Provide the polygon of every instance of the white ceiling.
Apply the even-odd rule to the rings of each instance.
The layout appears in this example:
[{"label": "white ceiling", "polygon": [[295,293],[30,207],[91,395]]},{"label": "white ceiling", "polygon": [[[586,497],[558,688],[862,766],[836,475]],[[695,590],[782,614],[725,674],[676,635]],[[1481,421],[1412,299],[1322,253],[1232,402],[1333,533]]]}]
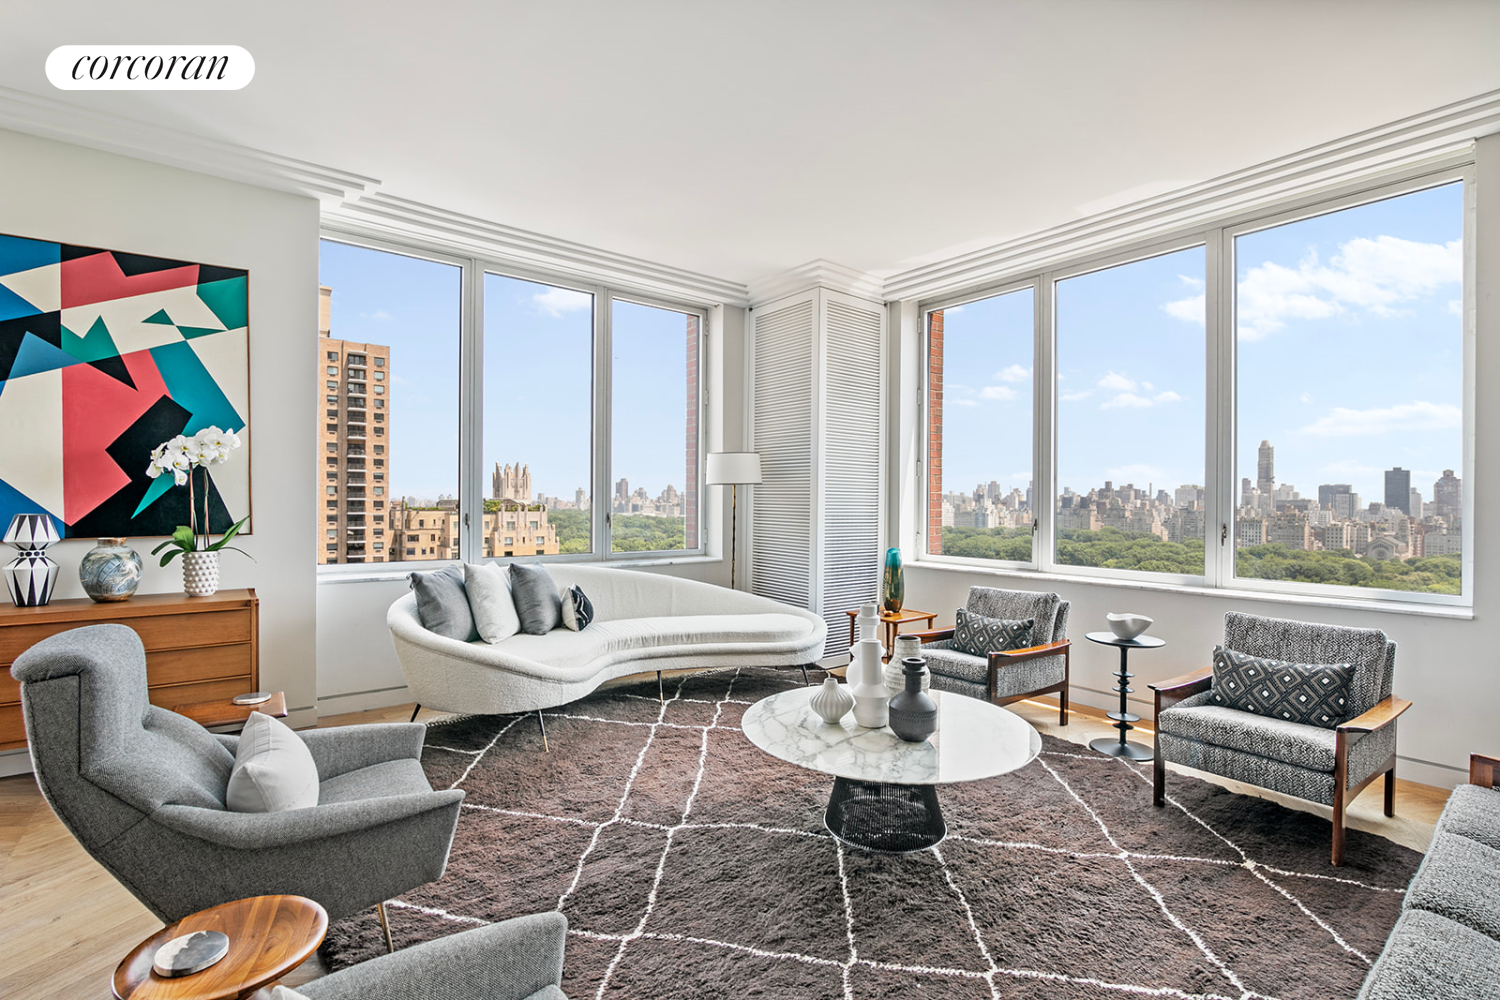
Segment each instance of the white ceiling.
[{"label": "white ceiling", "polygon": [[[1076,0],[937,2],[911,0],[472,2],[348,2],[265,0],[243,3],[6,0],[0,37],[0,85],[371,176],[390,194],[738,282],[751,282],[817,257],[883,275],[1065,222],[1500,87],[1500,4],[1492,0],[1259,0]],[[256,57],[256,79],[240,92],[59,92],[44,79],[44,57],[57,44],[239,44]]]}]

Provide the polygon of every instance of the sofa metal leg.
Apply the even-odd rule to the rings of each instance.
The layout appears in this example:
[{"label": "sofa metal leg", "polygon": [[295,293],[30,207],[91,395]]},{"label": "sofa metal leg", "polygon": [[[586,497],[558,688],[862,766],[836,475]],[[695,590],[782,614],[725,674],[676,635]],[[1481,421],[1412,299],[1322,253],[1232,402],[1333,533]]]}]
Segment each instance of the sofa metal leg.
[{"label": "sofa metal leg", "polygon": [[544,746],[544,752],[550,752],[543,714],[541,710],[537,710],[537,714]]},{"label": "sofa metal leg", "polygon": [[659,698],[662,704],[665,705],[664,690],[661,671],[659,669],[656,673],[658,682],[659,694]]},{"label": "sofa metal leg", "polygon": [[414,708],[413,712],[409,721],[414,723],[421,708],[420,702]]},{"label": "sofa metal leg", "polygon": [[1389,817],[1395,817],[1395,796],[1394,775],[1395,771],[1394,767],[1385,772],[1384,789],[1384,816]]},{"label": "sofa metal leg", "polygon": [[810,681],[806,664],[799,664],[804,680],[804,686],[810,686]]},{"label": "sofa metal leg", "polygon": [[389,925],[388,918],[384,902],[380,902],[376,907],[380,922],[382,928],[389,953],[393,953],[395,949]]}]

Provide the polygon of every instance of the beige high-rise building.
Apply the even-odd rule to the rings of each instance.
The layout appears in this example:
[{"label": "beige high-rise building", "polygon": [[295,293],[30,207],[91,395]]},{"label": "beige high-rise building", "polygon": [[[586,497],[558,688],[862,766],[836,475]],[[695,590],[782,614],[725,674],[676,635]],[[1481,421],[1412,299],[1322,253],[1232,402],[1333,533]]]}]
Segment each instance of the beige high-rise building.
[{"label": "beige high-rise building", "polygon": [[[393,502],[388,518],[391,537],[390,560],[397,561],[447,560],[460,558],[458,546],[460,515],[456,501],[440,499],[435,506],[407,506],[404,501]],[[549,524],[546,507],[538,504],[528,504],[512,499],[486,500],[482,524],[483,531],[482,554],[486,557],[518,557],[559,554],[560,549],[555,526]]]},{"label": "beige high-rise building", "polygon": [[390,477],[388,387],[390,383],[390,347],[342,340],[331,337],[331,287],[320,287],[319,322],[319,384],[324,408],[319,433],[319,564],[381,562],[390,558],[386,524]]}]

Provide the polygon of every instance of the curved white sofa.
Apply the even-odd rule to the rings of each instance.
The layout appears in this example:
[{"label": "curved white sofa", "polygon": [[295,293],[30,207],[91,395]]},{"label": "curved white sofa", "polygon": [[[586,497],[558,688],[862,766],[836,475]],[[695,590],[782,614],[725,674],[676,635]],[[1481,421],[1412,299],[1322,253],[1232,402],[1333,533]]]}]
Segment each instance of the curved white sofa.
[{"label": "curved white sofa", "polygon": [[441,711],[488,714],[529,712],[573,702],[612,678],[652,671],[741,666],[809,666],[823,654],[827,624],[813,613],[766,598],[704,583],[645,572],[576,564],[549,564],[546,569],[561,589],[579,585],[594,607],[594,622],[577,633],[560,627],[545,635],[517,634],[495,644],[447,639],[423,628],[418,617],[414,593],[406,593],[389,608],[387,620],[400,663],[415,701],[422,707]]}]

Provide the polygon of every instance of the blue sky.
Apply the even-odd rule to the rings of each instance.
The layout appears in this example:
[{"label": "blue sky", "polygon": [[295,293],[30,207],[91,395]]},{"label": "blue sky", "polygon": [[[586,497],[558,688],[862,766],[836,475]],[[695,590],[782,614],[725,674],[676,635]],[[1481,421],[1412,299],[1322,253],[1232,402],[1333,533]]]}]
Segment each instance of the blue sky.
[{"label": "blue sky", "polygon": [[[1454,184],[1242,236],[1237,242],[1238,324],[1238,476],[1255,477],[1256,449],[1263,438],[1276,446],[1276,478],[1313,497],[1320,483],[1351,483],[1367,502],[1383,498],[1383,470],[1398,465],[1413,470],[1412,481],[1430,501],[1432,483],[1446,467],[1461,471],[1461,185]],[[1058,284],[1058,485],[1082,492],[1107,480],[1170,490],[1184,483],[1204,484],[1204,250],[1199,247],[1068,279]],[[1030,464],[1031,390],[1031,292],[1021,292],[945,310],[945,489],[968,490],[991,479],[1024,489]]]},{"label": "blue sky", "polygon": [[[454,266],[326,241],[322,243],[320,282],[332,288],[332,336],[392,347],[391,423],[393,495],[429,498],[457,492],[460,269]],[[483,490],[488,497],[493,463],[529,463],[534,490],[571,500],[577,487],[590,488],[592,419],[593,299],[589,294],[488,273],[484,282],[485,378]],[[655,497],[669,483],[684,490],[686,319],[682,313],[617,301],[614,305],[614,402],[613,479],[623,475]]]}]

